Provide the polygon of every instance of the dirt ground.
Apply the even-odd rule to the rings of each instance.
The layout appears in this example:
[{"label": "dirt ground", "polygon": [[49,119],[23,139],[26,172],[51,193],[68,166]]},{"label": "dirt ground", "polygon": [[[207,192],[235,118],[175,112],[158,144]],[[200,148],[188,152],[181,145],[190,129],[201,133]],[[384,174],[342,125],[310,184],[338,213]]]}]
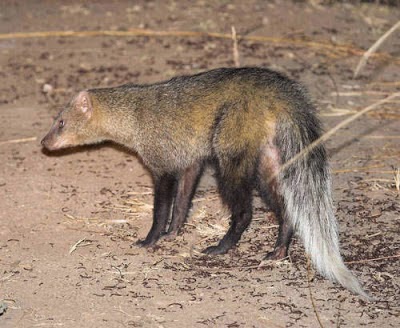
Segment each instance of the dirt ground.
[{"label": "dirt ground", "polygon": [[[399,193],[395,187],[394,170],[400,166],[398,98],[378,108],[342,129],[327,142],[333,172],[334,192],[343,256],[367,290],[378,301],[368,303],[307,269],[307,260],[300,242],[293,242],[288,260],[275,263],[261,263],[263,256],[273,247],[277,232],[273,214],[256,198],[254,206],[254,219],[237,248],[222,256],[203,256],[200,251],[218,240],[228,227],[228,214],[219,201],[212,170],[206,172],[195,198],[189,221],[183,234],[172,241],[164,240],[153,250],[138,248],[134,243],[145,236],[151,224],[152,183],[148,173],[135,156],[114,145],[81,148],[54,155],[42,151],[40,142],[58,111],[79,90],[90,87],[118,85],[126,82],[147,83],[218,67],[234,65],[232,39],[215,36],[53,36],[32,38],[27,36],[23,38],[0,38],[0,314],[0,327],[318,327],[317,314],[323,327],[400,327],[399,263],[400,249]],[[240,36],[265,38],[238,39],[240,66],[257,65],[276,69],[304,83],[310,90],[327,130],[363,108],[400,90],[399,31],[380,47],[380,55],[371,59],[356,80],[351,77],[362,53],[399,19],[400,8],[373,4],[341,5],[320,5],[318,1],[273,1],[92,1],[81,4],[77,1],[0,1],[0,33],[51,31],[125,31],[137,29],[231,33],[232,24]]]}]

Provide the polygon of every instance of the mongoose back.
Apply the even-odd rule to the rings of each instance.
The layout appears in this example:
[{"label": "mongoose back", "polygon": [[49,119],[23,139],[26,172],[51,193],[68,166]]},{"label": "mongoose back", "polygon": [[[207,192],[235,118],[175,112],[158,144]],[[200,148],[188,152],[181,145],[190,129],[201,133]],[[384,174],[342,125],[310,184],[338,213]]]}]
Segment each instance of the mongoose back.
[{"label": "mongoose back", "polygon": [[164,82],[147,85],[126,84],[118,87],[90,89],[81,92],[59,113],[49,132],[42,141],[42,145],[49,150],[108,141],[116,142],[136,152],[150,171],[154,181],[154,201],[153,224],[146,238],[139,243],[143,246],[152,246],[165,234],[175,236],[186,221],[197,184],[206,164],[214,166],[221,198],[231,212],[230,228],[219,243],[204,250],[206,254],[223,254],[235,245],[252,220],[252,191],[257,190],[264,201],[275,212],[279,225],[278,237],[273,251],[266,255],[266,259],[281,259],[287,256],[288,248],[294,232],[298,234],[318,271],[326,277],[341,284],[352,292],[368,298],[355,277],[346,267],[340,255],[337,226],[332,203],[330,174],[324,145],[319,145],[285,168],[282,166],[320,136],[321,128],[312,103],[302,86],[279,73],[264,68],[221,68],[191,76],[176,77]]}]

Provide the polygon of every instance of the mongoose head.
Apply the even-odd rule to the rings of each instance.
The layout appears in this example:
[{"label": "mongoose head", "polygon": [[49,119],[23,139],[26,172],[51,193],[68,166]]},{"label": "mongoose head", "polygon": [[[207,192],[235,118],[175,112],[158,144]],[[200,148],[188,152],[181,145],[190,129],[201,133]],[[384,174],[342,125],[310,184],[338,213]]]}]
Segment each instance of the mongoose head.
[{"label": "mongoose head", "polygon": [[88,91],[81,91],[78,95],[74,97],[70,103],[59,113],[47,135],[42,139],[41,143],[46,149],[51,151],[80,145],[97,143],[103,141],[103,138],[99,136],[99,131],[94,118],[94,109]]}]

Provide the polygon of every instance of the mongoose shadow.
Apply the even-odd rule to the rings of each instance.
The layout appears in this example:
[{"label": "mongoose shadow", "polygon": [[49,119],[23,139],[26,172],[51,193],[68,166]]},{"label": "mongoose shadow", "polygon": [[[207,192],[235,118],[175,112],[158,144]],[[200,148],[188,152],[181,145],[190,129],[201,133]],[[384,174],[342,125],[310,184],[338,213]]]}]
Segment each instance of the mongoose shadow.
[{"label": "mongoose shadow", "polygon": [[49,132],[42,140],[42,146],[51,151],[80,145],[97,144],[104,141],[111,141],[132,150],[138,155],[153,177],[154,191],[153,224],[145,239],[138,243],[142,246],[149,247],[155,245],[163,235],[175,236],[186,222],[192,199],[205,167],[213,166],[221,199],[231,212],[231,221],[229,229],[217,245],[206,248],[203,252],[212,255],[223,254],[236,245],[252,219],[253,191],[258,191],[265,204],[273,210],[279,223],[278,237],[273,250],[265,258],[274,260],[286,257],[293,234],[298,234],[318,271],[326,277],[341,284],[352,292],[368,298],[356,279],[346,267],[340,255],[338,233],[331,196],[331,181],[325,145],[318,145],[287,167],[283,165],[321,136],[321,124],[316,115],[316,109],[303,86],[280,73],[263,68],[249,67],[245,68],[222,68],[189,76],[178,76],[167,81],[146,85],[126,84],[118,87],[90,89],[82,91],[59,113]]},{"label": "mongoose shadow", "polygon": [[95,145],[91,146],[85,145],[87,146],[81,146],[73,148],[68,148],[51,151],[47,149],[42,147],[41,152],[45,155],[49,157],[61,157],[71,155],[88,151],[97,150],[108,146],[105,144],[103,145]]},{"label": "mongoose shadow", "polygon": [[127,148],[121,145],[106,141],[106,142],[100,144],[88,145],[81,145],[76,147],[70,148],[62,148],[57,150],[51,151],[41,146],[41,153],[49,157],[61,157],[84,152],[90,151],[90,152],[98,150],[104,148],[111,148],[117,151],[130,155],[136,156],[137,160],[145,167],[145,166],[141,160],[140,156],[138,156],[134,151]]}]

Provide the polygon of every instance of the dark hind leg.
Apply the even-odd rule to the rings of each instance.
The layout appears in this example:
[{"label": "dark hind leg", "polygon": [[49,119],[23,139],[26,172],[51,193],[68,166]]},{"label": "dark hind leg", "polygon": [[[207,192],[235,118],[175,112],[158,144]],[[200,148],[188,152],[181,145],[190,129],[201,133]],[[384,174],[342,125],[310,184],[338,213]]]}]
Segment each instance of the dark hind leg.
[{"label": "dark hind leg", "polygon": [[177,185],[177,191],[174,203],[171,222],[168,229],[167,233],[172,237],[176,235],[185,222],[190,208],[192,198],[193,198],[202,170],[202,163],[196,163],[185,170],[183,174],[180,178]]},{"label": "dark hind leg", "polygon": [[203,253],[210,254],[224,254],[231,248],[236,245],[240,239],[242,234],[249,225],[252,218],[252,195],[253,185],[252,181],[253,179],[251,175],[245,175],[241,182],[237,183],[230,181],[230,177],[220,178],[220,192],[223,200],[227,205],[231,212],[231,220],[230,227],[226,234],[218,244],[218,245],[209,247],[204,250]]},{"label": "dark hind leg", "polygon": [[288,256],[288,249],[292,239],[293,233],[293,228],[285,210],[283,198],[280,193],[278,181],[279,175],[279,155],[277,150],[273,143],[269,143],[264,147],[259,164],[258,172],[259,188],[260,194],[264,201],[274,212],[279,224],[278,236],[273,251],[268,253],[264,258],[268,260],[277,260],[282,259]]},{"label": "dark hind leg", "polygon": [[154,188],[155,192],[154,200],[153,217],[153,223],[151,228],[147,236],[144,240],[137,242],[141,246],[150,246],[154,245],[165,232],[170,216],[172,202],[175,194],[177,180],[176,180],[175,176],[169,175],[165,175],[161,177],[156,179]]},{"label": "dark hind leg", "polygon": [[293,228],[288,220],[284,214],[283,216],[281,210],[276,205],[274,211],[277,219],[279,223],[279,227],[278,236],[273,250],[266,255],[264,259],[269,260],[277,260],[285,258],[288,256],[288,250],[292,239],[293,233]]}]

